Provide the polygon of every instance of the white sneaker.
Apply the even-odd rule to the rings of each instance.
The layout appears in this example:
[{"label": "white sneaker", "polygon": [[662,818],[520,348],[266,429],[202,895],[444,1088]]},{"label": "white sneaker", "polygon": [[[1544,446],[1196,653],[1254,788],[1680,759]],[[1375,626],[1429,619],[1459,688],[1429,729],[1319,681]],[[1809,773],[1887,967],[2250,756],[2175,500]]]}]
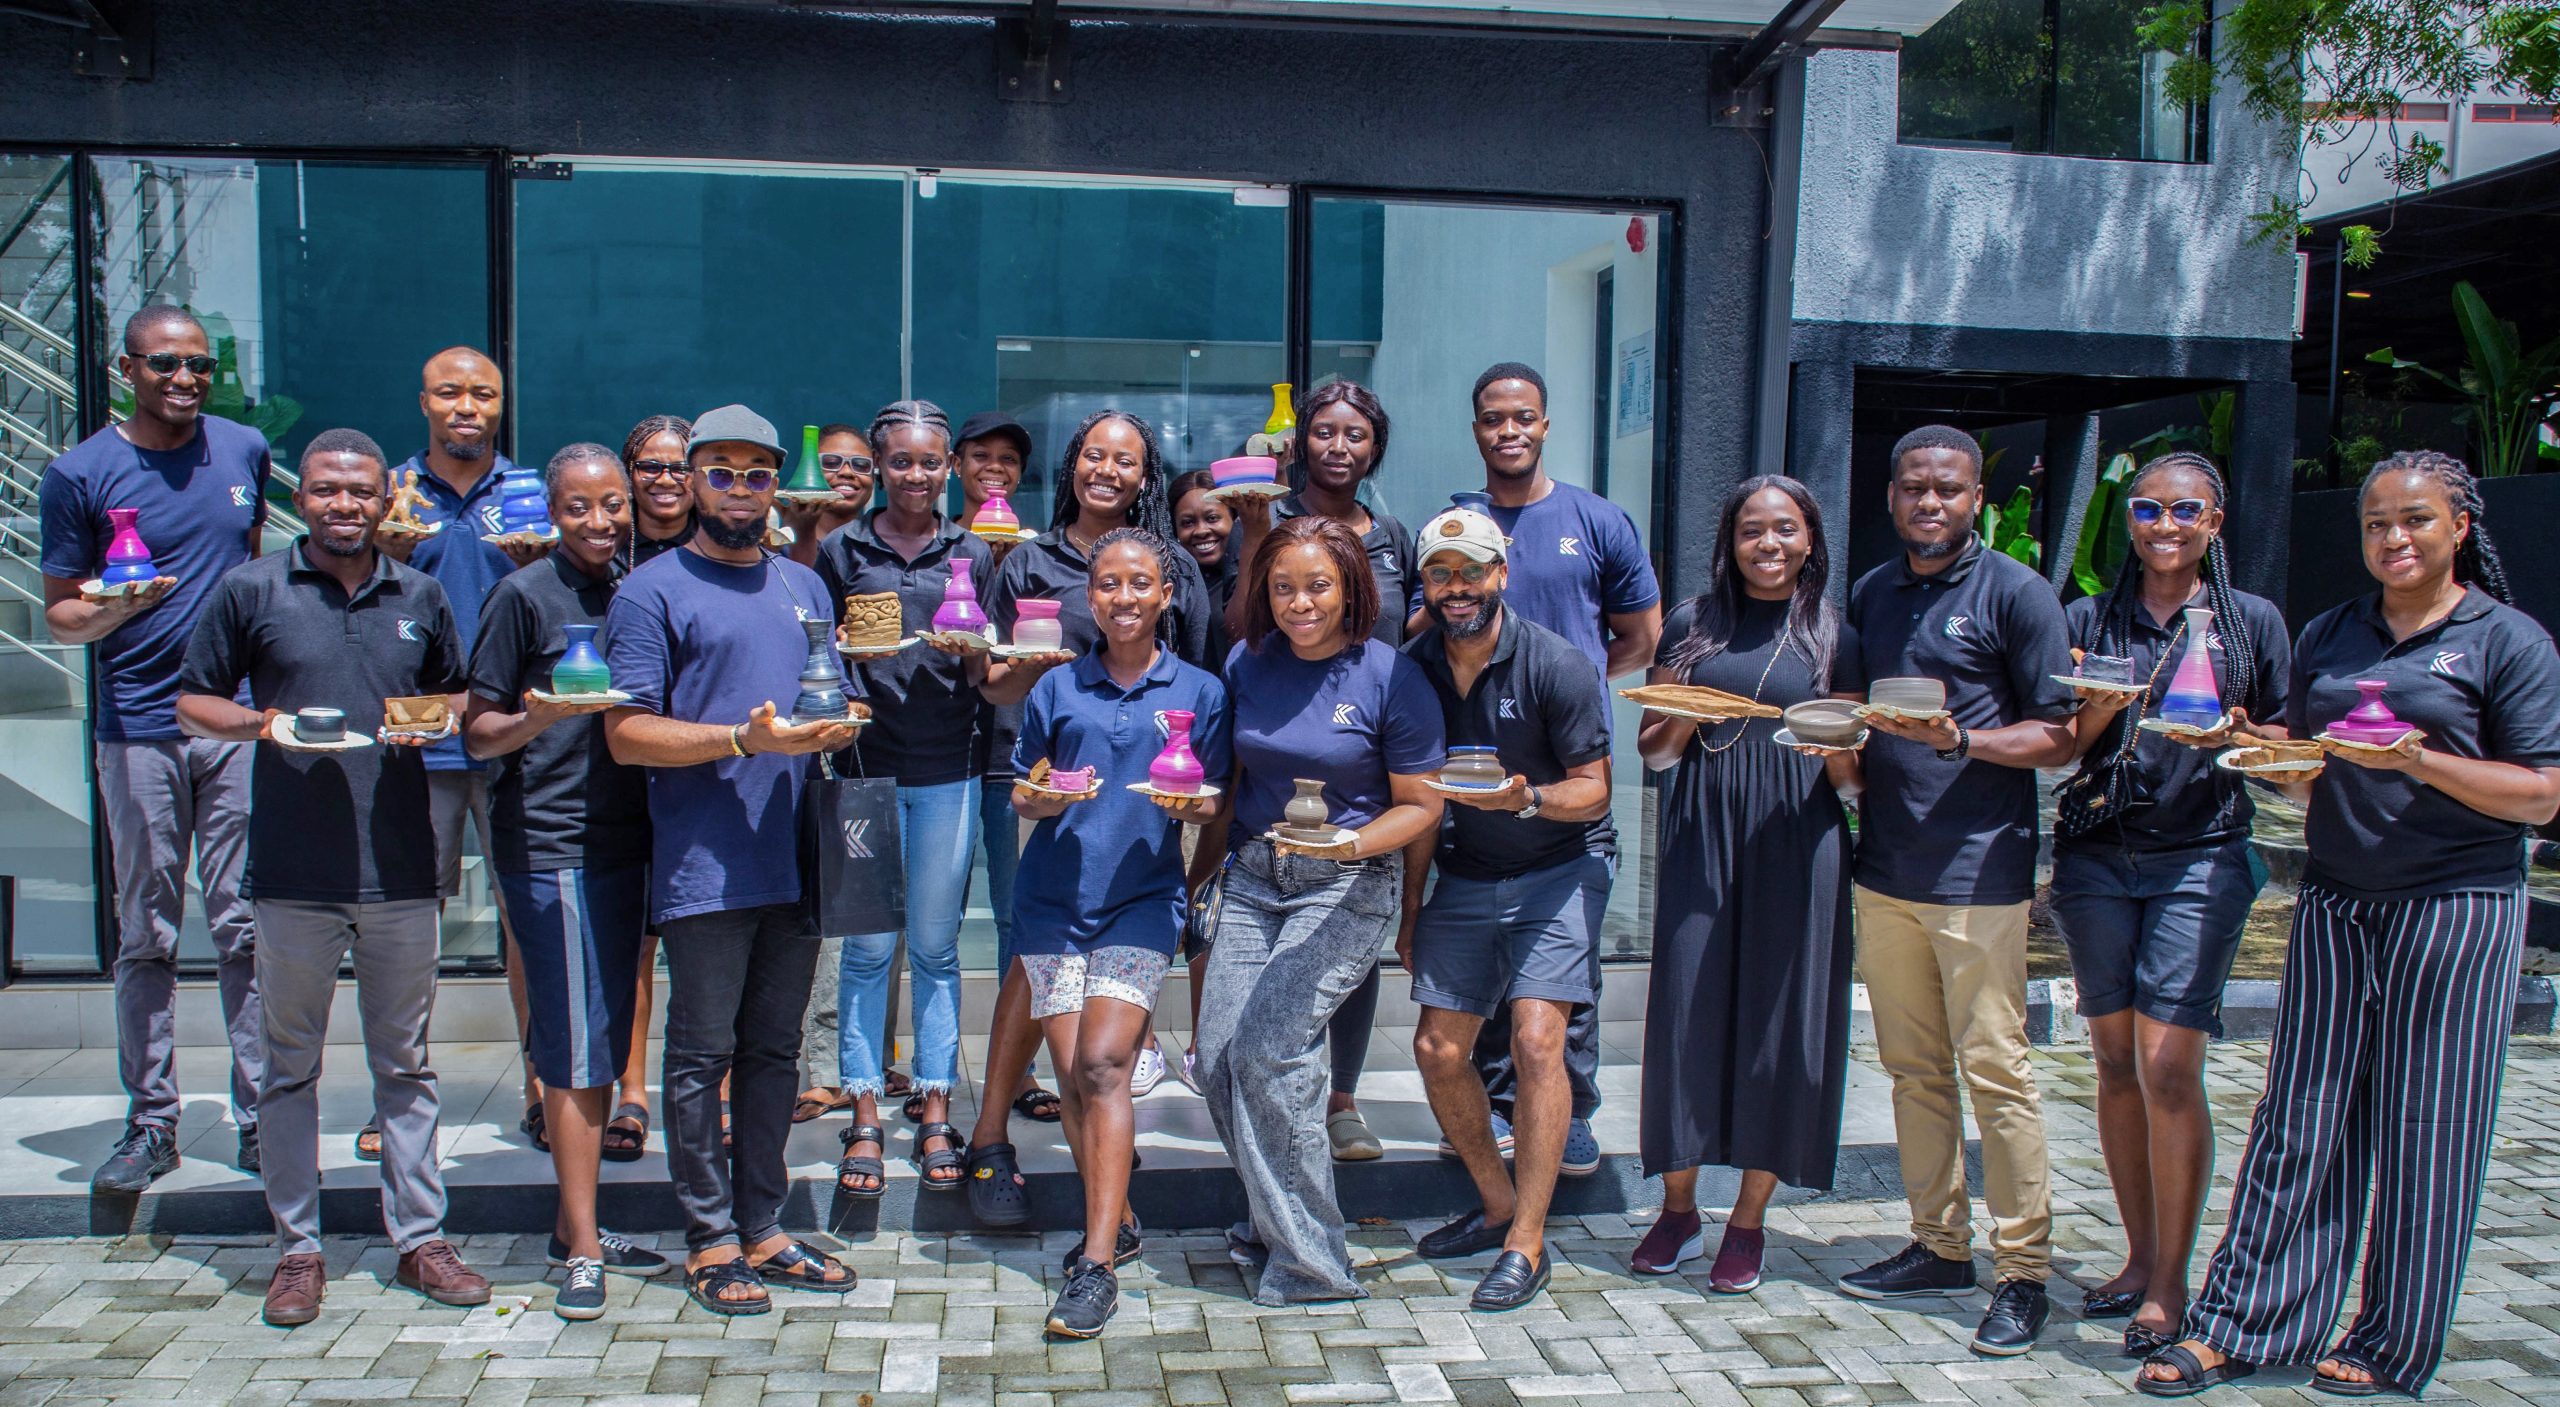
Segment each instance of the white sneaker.
[{"label": "white sneaker", "polygon": [[1141,1049],[1133,1066],[1131,1078],[1131,1093],[1133,1097],[1145,1097],[1157,1087],[1166,1075],[1167,1065],[1161,1049],[1153,1043]]},{"label": "white sneaker", "polygon": [[1197,1067],[1197,1050],[1186,1048],[1180,1067],[1180,1081],[1194,1094],[1205,1095],[1205,1087]]}]

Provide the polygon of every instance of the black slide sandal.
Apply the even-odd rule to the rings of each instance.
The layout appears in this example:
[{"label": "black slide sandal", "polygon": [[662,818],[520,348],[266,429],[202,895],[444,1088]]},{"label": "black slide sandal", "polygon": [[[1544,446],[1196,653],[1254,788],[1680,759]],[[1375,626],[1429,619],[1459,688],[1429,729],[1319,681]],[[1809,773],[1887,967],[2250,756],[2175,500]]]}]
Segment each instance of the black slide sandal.
[{"label": "black slide sandal", "polygon": [[544,1107],[539,1101],[528,1106],[519,1126],[521,1132],[527,1136],[536,1150],[546,1153],[551,1151],[547,1136],[547,1119]]},{"label": "black slide sandal", "polygon": [[1062,1104],[1059,1094],[1036,1086],[1017,1098],[1012,1107],[1017,1114],[1036,1122],[1054,1124],[1062,1120]]},{"label": "black slide sandal", "polygon": [[2314,1390],[2330,1396],[2344,1398],[2367,1398],[2389,1395],[2410,1395],[2407,1389],[2386,1377],[2378,1367],[2359,1354],[2346,1351],[2334,1351],[2324,1356],[2324,1360],[2360,1369],[2369,1375],[2369,1381],[2358,1382],[2330,1377],[2318,1373],[2316,1365],[2307,1385]]},{"label": "black slide sandal", "polygon": [[[966,1143],[951,1125],[937,1122],[920,1125],[915,1139],[918,1151],[913,1157],[925,1189],[938,1192],[948,1192],[960,1187],[965,1178]],[[923,1152],[923,1144],[937,1139],[944,1140],[949,1146],[937,1150]],[[951,1176],[937,1178],[936,1173],[948,1169]]]},{"label": "black slide sandal", "polygon": [[2134,1385],[2136,1390],[2146,1395],[2165,1398],[2191,1397],[2212,1387],[2250,1377],[2257,1371],[2257,1366],[2229,1358],[2207,1370],[2193,1351],[2181,1343],[2172,1345],[2146,1360],[2146,1365],[2157,1364],[2174,1368],[2180,1376],[2171,1380],[2159,1380],[2137,1370]]},{"label": "black slide sandal", "polygon": [[747,1299],[722,1299],[719,1292],[733,1285],[763,1286],[763,1278],[741,1258],[704,1266],[687,1274],[687,1291],[694,1302],[711,1312],[725,1316],[762,1315],[771,1309],[770,1295]]},{"label": "black slide sandal", "polygon": [[[858,1277],[852,1268],[833,1261],[802,1243],[794,1241],[753,1268],[764,1282],[801,1290],[825,1293],[846,1293],[856,1288]],[[830,1269],[843,1271],[842,1279],[829,1279]]]},{"label": "black slide sandal", "polygon": [[[857,1143],[869,1142],[885,1150],[885,1130],[875,1125],[857,1125],[840,1134],[840,1144],[847,1151],[838,1163],[836,1185],[839,1192],[847,1196],[865,1199],[877,1199],[885,1195],[885,1164],[882,1156],[852,1154],[849,1149]],[[867,1188],[852,1185],[847,1179],[868,1176],[873,1184]]]},{"label": "black slide sandal", "polygon": [[603,1132],[602,1158],[615,1162],[636,1162],[644,1156],[651,1117],[647,1108],[637,1103],[627,1102],[618,1107]]}]

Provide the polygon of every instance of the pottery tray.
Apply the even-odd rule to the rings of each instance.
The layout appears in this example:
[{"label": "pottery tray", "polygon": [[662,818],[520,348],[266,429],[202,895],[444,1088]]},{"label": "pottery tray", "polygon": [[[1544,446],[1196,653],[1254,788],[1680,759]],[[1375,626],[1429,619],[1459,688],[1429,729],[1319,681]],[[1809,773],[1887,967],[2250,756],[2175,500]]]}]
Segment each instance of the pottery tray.
[{"label": "pottery tray", "polygon": [[1669,684],[1657,684],[1618,690],[1619,694],[1645,708],[1670,711],[1689,716],[1703,716],[1727,719],[1750,718],[1780,718],[1784,712],[1781,708],[1705,686]]}]

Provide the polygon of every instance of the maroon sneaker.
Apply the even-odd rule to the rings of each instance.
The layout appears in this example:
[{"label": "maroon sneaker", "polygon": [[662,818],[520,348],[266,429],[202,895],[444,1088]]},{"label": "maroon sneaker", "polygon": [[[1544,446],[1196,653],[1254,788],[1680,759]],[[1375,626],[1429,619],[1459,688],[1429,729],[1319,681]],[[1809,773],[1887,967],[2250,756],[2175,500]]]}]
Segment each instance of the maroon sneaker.
[{"label": "maroon sneaker", "polygon": [[489,1281],[469,1269],[449,1242],[439,1239],[426,1242],[400,1256],[395,1273],[396,1284],[415,1290],[437,1303],[453,1306],[474,1306],[489,1303],[491,1296]]},{"label": "maroon sneaker", "polygon": [[1682,1263],[1704,1253],[1703,1220],[1695,1210],[1675,1213],[1666,1210],[1660,1214],[1631,1257],[1631,1268],[1635,1273],[1647,1275],[1667,1275],[1675,1272]]},{"label": "maroon sneaker", "polygon": [[298,1326],[316,1320],[324,1292],[325,1264],[323,1256],[315,1252],[282,1256],[273,1274],[264,1300],[263,1317],[267,1323],[281,1327]]},{"label": "maroon sneaker", "polygon": [[1764,1229],[1747,1229],[1728,1224],[1710,1271],[1710,1288],[1718,1294],[1743,1294],[1761,1284],[1765,1236]]}]

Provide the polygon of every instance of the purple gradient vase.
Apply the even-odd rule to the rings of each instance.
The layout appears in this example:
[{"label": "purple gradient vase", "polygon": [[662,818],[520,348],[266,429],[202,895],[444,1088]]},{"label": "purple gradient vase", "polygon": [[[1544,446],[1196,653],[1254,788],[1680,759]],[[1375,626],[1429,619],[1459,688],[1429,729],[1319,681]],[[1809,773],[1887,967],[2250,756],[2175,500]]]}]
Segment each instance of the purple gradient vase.
[{"label": "purple gradient vase", "polygon": [[152,581],[157,575],[156,567],[135,526],[139,510],[127,508],[112,508],[107,510],[114,532],[104,557],[105,567],[101,579],[106,586]]},{"label": "purple gradient vase", "polygon": [[946,587],[943,601],[934,612],[931,623],[935,631],[964,631],[984,636],[989,633],[989,620],[979,604],[971,577],[969,559],[955,555],[950,560],[951,575]]},{"label": "purple gradient vase", "polygon": [[2361,680],[2355,682],[2361,696],[2359,704],[2327,729],[2329,735],[2344,741],[2386,747],[2396,743],[2410,731],[2410,726],[2396,717],[2381,700],[2387,683],[2379,680]]},{"label": "purple gradient vase", "polygon": [[1168,737],[1167,745],[1149,765],[1149,783],[1156,791],[1179,795],[1197,795],[1205,782],[1205,769],[1191,749],[1191,732],[1196,717],[1191,711],[1165,710],[1158,714]]},{"label": "purple gradient vase", "polygon": [[2187,642],[2161,706],[2160,715],[2165,722],[2199,728],[2211,728],[2220,723],[2224,714],[2208,648],[2214,613],[2209,609],[2191,608],[2184,611]]}]

